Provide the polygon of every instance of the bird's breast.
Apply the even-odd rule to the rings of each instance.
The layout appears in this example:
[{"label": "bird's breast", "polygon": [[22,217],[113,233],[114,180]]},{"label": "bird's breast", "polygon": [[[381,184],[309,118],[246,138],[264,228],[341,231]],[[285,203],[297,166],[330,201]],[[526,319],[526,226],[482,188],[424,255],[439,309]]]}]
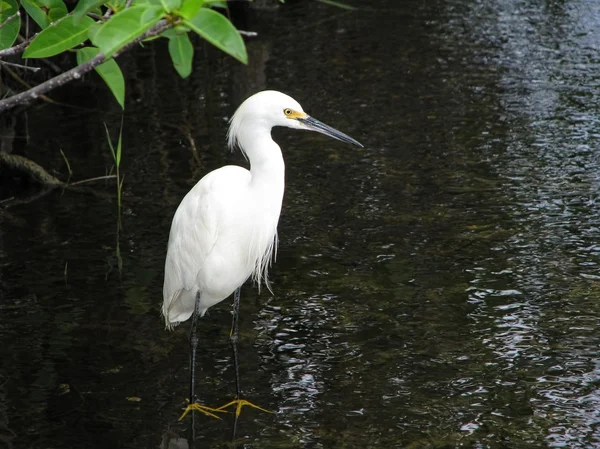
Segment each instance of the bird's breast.
[{"label": "bird's breast", "polygon": [[277,229],[282,203],[282,195],[275,197],[272,191],[266,193],[249,189],[243,195],[238,196],[235,207],[227,207],[228,217],[220,222],[229,224],[218,229],[218,238],[208,260],[204,263],[203,278],[203,284],[212,289],[219,290],[225,293],[238,287],[242,284],[251,276],[259,284],[268,282],[267,277],[268,268],[276,249],[276,241]]},{"label": "bird's breast", "polygon": [[245,227],[245,253],[244,257],[247,264],[248,276],[252,275],[255,281],[260,285],[261,281],[268,282],[267,276],[268,270],[277,247],[277,228],[282,205],[283,189],[279,192],[272,189],[267,191],[256,190],[246,204]]}]

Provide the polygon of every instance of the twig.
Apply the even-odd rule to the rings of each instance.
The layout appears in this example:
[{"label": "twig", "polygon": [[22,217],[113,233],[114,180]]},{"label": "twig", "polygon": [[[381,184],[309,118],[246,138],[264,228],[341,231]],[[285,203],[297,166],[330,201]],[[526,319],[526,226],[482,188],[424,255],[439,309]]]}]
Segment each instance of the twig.
[{"label": "twig", "polygon": [[[84,63],[45,82],[44,82],[33,88],[0,101],[0,114],[18,105],[22,105],[27,104],[49,91],[81,77],[93,69],[107,60],[106,56],[102,53],[98,53],[96,56]],[[115,58],[126,51],[131,49],[141,41],[149,37],[156,36],[175,25],[164,20],[160,20],[154,27],[125,46],[111,58]]]},{"label": "twig", "polygon": [[[56,101],[45,95],[40,95],[40,99],[46,102],[54,105],[81,110],[86,110],[90,111],[90,109],[79,106],[76,106],[71,104],[67,104],[57,101]],[[3,69],[15,80],[22,85],[27,89],[32,89],[32,86],[23,80],[16,72],[11,70],[8,66]],[[0,65],[7,63],[0,60]],[[6,98],[11,98],[7,93]]]},{"label": "twig", "polygon": [[[28,89],[32,89],[32,87],[26,82],[15,72],[6,66],[4,70],[20,84],[24,86],[24,87]],[[40,95],[40,98],[45,101],[54,104],[59,104],[50,98],[44,95]],[[9,99],[13,97],[8,97]]]},{"label": "twig", "polygon": [[116,178],[116,175],[106,175],[104,176],[96,177],[83,180],[67,184],[69,185],[67,186],[74,186],[90,182],[92,182],[100,180],[112,179]]},{"label": "twig", "polygon": [[108,6],[107,10],[104,15],[103,18],[105,20],[109,19],[113,13],[113,10],[109,7]]},{"label": "twig", "polygon": [[18,12],[8,17],[5,21],[0,24],[0,29],[1,29],[10,22],[21,15],[19,10]]},{"label": "twig", "polygon": [[33,67],[25,66],[20,64],[12,63],[0,60],[0,65],[7,65],[23,69],[28,70],[35,72],[36,72],[42,69],[39,67]]},{"label": "twig", "polygon": [[258,34],[257,32],[249,31],[238,30],[239,34],[245,36],[250,37],[254,37],[258,36]]},{"label": "twig", "polygon": [[9,48],[2,50],[0,50],[0,58],[4,57],[9,56],[15,55],[20,53],[23,52],[28,45],[28,44],[39,34],[37,33],[32,36],[19,44]]}]

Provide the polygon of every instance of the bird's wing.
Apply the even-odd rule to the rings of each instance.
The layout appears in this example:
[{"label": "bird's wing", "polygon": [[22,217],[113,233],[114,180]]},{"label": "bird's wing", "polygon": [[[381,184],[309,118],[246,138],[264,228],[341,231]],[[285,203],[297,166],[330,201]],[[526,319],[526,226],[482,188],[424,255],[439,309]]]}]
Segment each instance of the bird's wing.
[{"label": "bird's wing", "polygon": [[[165,265],[165,275],[163,291],[164,300],[163,311],[167,323],[177,316],[182,316],[181,322],[193,313],[195,292],[190,292],[191,295],[183,295],[194,287],[199,273],[219,238],[219,225],[221,218],[227,207],[227,201],[233,185],[248,182],[250,176],[248,170],[235,166],[226,166],[212,172],[200,180],[183,199],[176,212],[172,222]],[[190,296],[187,300],[182,296]]]}]

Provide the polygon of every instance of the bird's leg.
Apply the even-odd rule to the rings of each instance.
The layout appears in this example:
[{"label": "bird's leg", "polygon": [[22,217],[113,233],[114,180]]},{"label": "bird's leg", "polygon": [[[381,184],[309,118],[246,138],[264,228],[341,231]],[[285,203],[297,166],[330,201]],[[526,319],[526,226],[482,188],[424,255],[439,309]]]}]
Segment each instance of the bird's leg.
[{"label": "bird's leg", "polygon": [[196,294],[194,313],[193,311],[191,330],[190,333],[190,396],[187,407],[179,419],[180,422],[190,411],[195,410],[215,418],[220,419],[214,412],[223,412],[223,410],[215,409],[204,406],[196,402],[195,389],[195,378],[196,356],[196,351],[198,343],[197,328],[197,323],[199,316],[200,293],[199,290]]},{"label": "bird's leg", "polygon": [[233,315],[232,322],[232,327],[230,333],[230,341],[232,348],[234,360],[234,364],[236,387],[236,396],[239,400],[240,396],[239,365],[238,353],[237,348],[238,337],[239,309],[240,302],[241,288],[238,288],[234,293]]},{"label": "bird's leg", "polygon": [[236,398],[228,403],[218,408],[217,410],[221,411],[231,406],[236,405],[236,424],[237,422],[237,418],[240,414],[243,406],[248,406],[256,408],[264,412],[271,413],[270,411],[260,407],[244,399],[241,399],[241,394],[239,370],[239,364],[237,344],[238,340],[238,329],[240,297],[241,287],[235,290],[234,297],[233,315],[232,326],[230,333],[230,342],[232,347],[234,362],[234,366],[236,386]]},{"label": "bird's leg", "polygon": [[196,399],[195,394],[195,377],[196,357],[196,353],[198,342],[197,330],[198,314],[198,306],[200,299],[200,293],[197,291],[194,310],[193,314],[189,340],[190,344],[190,394],[189,403],[194,403]]}]

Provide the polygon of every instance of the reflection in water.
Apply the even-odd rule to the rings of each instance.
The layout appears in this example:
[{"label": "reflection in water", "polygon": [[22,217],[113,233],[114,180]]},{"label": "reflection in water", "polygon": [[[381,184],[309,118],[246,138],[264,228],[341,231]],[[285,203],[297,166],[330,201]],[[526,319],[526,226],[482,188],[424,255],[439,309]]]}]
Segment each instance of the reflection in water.
[{"label": "reflection in water", "polygon": [[[226,163],[244,163],[242,156],[225,152],[226,119],[244,96],[267,87],[291,93],[316,117],[334,114],[330,122],[366,144],[365,150],[347,149],[313,134],[273,131],[285,151],[287,188],[280,228],[280,252],[273,273],[275,296],[248,290],[241,308],[240,371],[248,398],[274,411],[273,415],[245,410],[237,423],[235,443],[238,447],[416,447],[600,447],[599,288],[598,156],[594,145],[600,134],[596,93],[598,17],[586,1],[533,3],[524,0],[404,2],[385,1],[374,10],[348,14],[325,6],[294,3],[257,15],[248,27],[260,35],[248,44],[253,65],[245,69],[213,52],[197,52],[198,78],[180,82],[161,61],[168,53],[158,45],[125,60],[133,100],[127,114],[121,281],[109,268],[114,250],[115,206],[103,196],[85,198],[57,192],[36,203],[17,207],[0,216],[3,224],[0,245],[0,357],[0,439],[8,447],[221,447],[231,444],[232,415],[220,421],[197,418],[195,444],[188,437],[191,421],[176,423],[187,392],[187,329],[163,332],[158,313],[166,237],[172,214],[181,198],[203,174]],[[103,143],[102,120],[120,121],[117,109],[106,118],[46,109],[29,111],[30,134],[26,150],[47,166],[61,167],[63,149],[80,178],[102,175],[111,161]],[[201,322],[199,392],[207,405],[221,404],[235,389],[228,335],[230,319],[226,303]],[[189,152],[189,141],[196,142],[196,158]]]},{"label": "reflection in water", "polygon": [[160,446],[161,449],[188,449],[189,445],[188,440],[179,436],[178,434],[170,432],[166,432],[163,436]]},{"label": "reflection in water", "polygon": [[[595,54],[589,50],[589,36],[597,32],[598,22],[589,13],[589,6],[578,2],[547,10],[540,10],[524,3],[508,1],[499,6],[499,20],[489,34],[503,37],[501,51],[495,56],[502,70],[501,84],[504,91],[501,98],[515,128],[506,141],[506,149],[497,161],[497,169],[503,178],[508,193],[504,207],[514,221],[512,235],[492,250],[506,257],[505,267],[497,273],[484,266],[470,270],[474,277],[470,291],[471,301],[478,306],[471,315],[475,323],[490,326],[493,332],[483,341],[498,356],[493,358],[503,372],[520,371],[527,375],[512,380],[511,386],[527,397],[532,419],[530,432],[539,432],[550,446],[587,447],[600,441],[597,425],[598,390],[592,386],[598,375],[598,342],[592,330],[598,322],[597,308],[586,296],[598,278],[596,244],[598,236],[596,199],[598,182],[598,159],[590,148],[600,129],[594,116],[597,105],[588,87],[595,74]],[[499,284],[509,288],[503,291],[493,288]],[[572,29],[566,28],[565,23],[578,24]]]},{"label": "reflection in water", "polygon": [[296,413],[301,414],[313,411],[318,408],[319,397],[323,387],[323,372],[327,371],[332,350],[331,334],[324,331],[333,328],[331,321],[335,319],[327,309],[327,302],[322,298],[313,296],[287,308],[284,316],[280,307],[274,306],[263,309],[256,324],[266,330],[266,343],[261,349],[268,352],[269,356],[263,356],[263,363],[280,367],[272,378],[272,391],[280,397],[278,413]]}]

